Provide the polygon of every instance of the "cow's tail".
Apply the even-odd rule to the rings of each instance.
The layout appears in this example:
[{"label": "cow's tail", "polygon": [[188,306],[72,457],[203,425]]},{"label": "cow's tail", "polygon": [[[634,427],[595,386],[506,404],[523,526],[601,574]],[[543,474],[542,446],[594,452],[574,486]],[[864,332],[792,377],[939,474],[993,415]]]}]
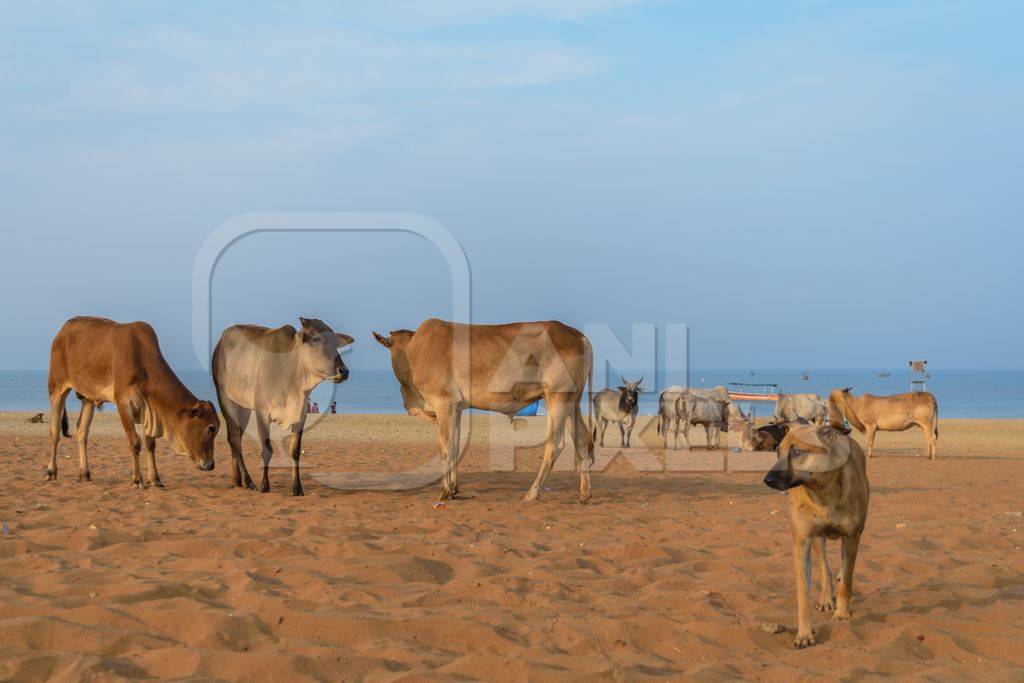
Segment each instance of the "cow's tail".
[{"label": "cow's tail", "polygon": [[67,410],[65,405],[62,409],[61,424],[61,428],[62,434],[66,437],[70,437],[69,426],[67,415]]}]

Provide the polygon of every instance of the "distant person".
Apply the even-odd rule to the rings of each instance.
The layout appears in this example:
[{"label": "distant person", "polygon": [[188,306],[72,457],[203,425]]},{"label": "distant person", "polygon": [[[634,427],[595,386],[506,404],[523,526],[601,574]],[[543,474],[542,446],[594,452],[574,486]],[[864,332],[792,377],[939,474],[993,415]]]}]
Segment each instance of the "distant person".
[{"label": "distant person", "polygon": [[306,407],[307,413],[311,413],[312,411],[312,406],[308,400],[307,403],[307,409]]},{"label": "distant person", "polygon": [[330,414],[337,414],[337,402],[333,400],[330,404],[329,409]]},{"label": "distant person", "polygon": [[314,401],[311,408],[309,412],[312,414],[319,414],[320,412],[319,408],[318,403]]}]

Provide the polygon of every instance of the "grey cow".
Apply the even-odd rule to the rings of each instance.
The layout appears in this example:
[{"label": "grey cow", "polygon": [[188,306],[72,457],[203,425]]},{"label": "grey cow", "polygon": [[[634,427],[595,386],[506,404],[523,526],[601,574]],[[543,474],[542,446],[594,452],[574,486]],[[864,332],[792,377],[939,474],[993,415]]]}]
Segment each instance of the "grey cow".
[{"label": "grey cow", "polygon": [[729,403],[718,399],[708,398],[687,394],[677,399],[677,413],[681,419],[687,449],[690,449],[689,428],[693,425],[703,425],[705,430],[707,449],[718,448],[720,431],[727,429],[727,422],[729,411]]},{"label": "grey cow", "polygon": [[620,431],[620,446],[629,448],[631,433],[636,421],[638,410],[639,394],[643,392],[642,383],[644,379],[642,375],[637,382],[630,382],[622,378],[622,384],[616,389],[605,389],[595,394],[593,400],[594,438],[599,438],[599,445],[604,447],[604,434],[609,422],[614,422],[618,424]]},{"label": "grey cow", "polygon": [[796,422],[800,420],[805,420],[820,426],[824,424],[828,416],[827,403],[825,399],[813,393],[783,394],[780,390],[776,404],[775,417],[777,422]]},{"label": "grey cow", "polygon": [[688,438],[688,426],[685,402],[678,399],[691,396],[719,401],[727,404],[728,416],[726,422],[719,428],[724,431],[728,431],[731,423],[737,422],[746,418],[739,405],[731,401],[730,395],[726,387],[721,385],[710,388],[688,388],[677,385],[672,385],[661,392],[659,403],[658,432],[662,435],[664,448],[668,448],[668,437],[670,432],[674,434],[673,443],[673,448],[678,448],[680,426],[684,429],[685,434]]},{"label": "grey cow", "polygon": [[335,332],[321,320],[300,318],[301,330],[288,325],[274,329],[253,325],[236,325],[225,329],[214,351],[212,369],[214,383],[227,428],[227,438],[232,451],[234,486],[255,488],[242,456],[241,441],[252,412],[256,413],[257,432],[262,449],[263,466],[262,493],[270,490],[268,472],[272,451],[269,435],[270,424],[274,423],[291,433],[286,443],[293,462],[292,496],[303,496],[299,473],[301,443],[310,392],[325,379],[338,384],[346,380],[349,373],[338,351],[354,341],[351,336]]}]

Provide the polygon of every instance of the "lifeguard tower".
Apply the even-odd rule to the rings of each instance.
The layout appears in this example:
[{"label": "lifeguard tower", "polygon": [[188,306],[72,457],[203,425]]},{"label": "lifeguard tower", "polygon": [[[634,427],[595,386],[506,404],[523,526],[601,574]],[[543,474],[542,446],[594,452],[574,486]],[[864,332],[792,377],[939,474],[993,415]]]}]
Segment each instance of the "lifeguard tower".
[{"label": "lifeguard tower", "polygon": [[927,364],[927,360],[909,360],[911,388],[911,392],[922,392],[926,391],[926,383],[928,376],[926,368]]}]

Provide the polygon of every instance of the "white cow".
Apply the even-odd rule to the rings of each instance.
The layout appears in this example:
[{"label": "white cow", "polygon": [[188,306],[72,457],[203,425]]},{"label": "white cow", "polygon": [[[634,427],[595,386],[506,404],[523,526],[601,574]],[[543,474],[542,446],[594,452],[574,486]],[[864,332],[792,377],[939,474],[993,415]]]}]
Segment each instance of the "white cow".
[{"label": "white cow", "polygon": [[777,422],[793,422],[804,420],[820,426],[824,424],[828,416],[827,400],[813,393],[784,394],[780,391],[776,405],[775,418]]},{"label": "white cow", "polygon": [[609,422],[614,422],[618,424],[620,431],[620,446],[630,448],[631,433],[636,421],[638,410],[639,396],[643,391],[642,383],[644,379],[642,375],[637,382],[629,382],[622,377],[622,384],[616,389],[604,389],[593,396],[594,439],[600,438],[599,445],[603,447],[605,431]]},{"label": "white cow", "polygon": [[346,380],[349,373],[338,351],[354,341],[351,336],[335,332],[320,320],[300,318],[301,330],[288,325],[275,329],[252,325],[235,325],[225,330],[214,351],[212,365],[213,380],[227,428],[227,438],[232,451],[234,486],[255,488],[243,461],[241,440],[251,415],[255,410],[258,436],[262,447],[263,469],[261,492],[270,491],[268,471],[272,453],[269,428],[273,422],[291,433],[288,446],[293,463],[292,496],[303,496],[299,473],[301,443],[310,392],[325,379],[338,384]]}]

